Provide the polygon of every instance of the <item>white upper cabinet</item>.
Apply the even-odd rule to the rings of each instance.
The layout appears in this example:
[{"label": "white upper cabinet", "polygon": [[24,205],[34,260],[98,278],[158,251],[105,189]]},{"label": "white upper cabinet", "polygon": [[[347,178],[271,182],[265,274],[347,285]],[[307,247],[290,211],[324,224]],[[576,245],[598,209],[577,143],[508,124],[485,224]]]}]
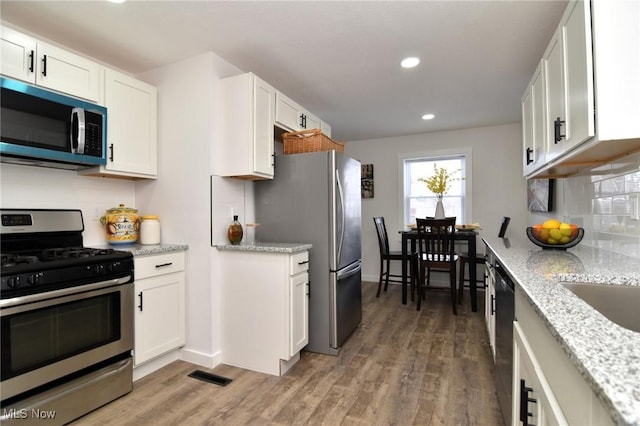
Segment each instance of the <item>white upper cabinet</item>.
[{"label": "white upper cabinet", "polygon": [[251,180],[270,179],[274,176],[274,127],[275,89],[252,73],[247,73],[220,80],[220,109],[221,113],[220,142],[217,146],[216,165],[215,175]]},{"label": "white upper cabinet", "polygon": [[[306,110],[301,106],[279,91],[276,94],[276,104],[275,121],[278,126],[286,130],[293,131],[320,129],[322,125],[320,119]],[[325,128],[328,126],[326,123]]]},{"label": "white upper cabinet", "polygon": [[524,163],[524,174],[525,176],[543,165],[545,158],[545,153],[547,137],[546,132],[546,102],[545,87],[546,87],[544,62],[541,61],[522,99],[523,133]]},{"label": "white upper cabinet", "polygon": [[570,3],[544,55],[547,86],[547,120],[548,128],[547,139],[546,162],[553,159],[595,135],[594,100],[591,21],[590,5],[582,0]]},{"label": "white upper cabinet", "polygon": [[[526,160],[527,148],[539,143],[546,144],[545,157],[540,166],[530,165],[525,167],[526,177],[565,177],[617,159],[640,149],[640,50],[637,43],[640,38],[640,2],[629,1],[615,2],[604,0],[575,0],[570,2],[543,56],[544,104],[546,111],[543,125],[545,137],[532,136],[532,128],[523,129]],[[527,109],[523,103],[523,127],[530,125],[532,109]],[[531,89],[530,84],[523,97],[523,102]],[[526,140],[530,135],[534,141]]]},{"label": "white upper cabinet", "polygon": [[331,137],[331,126],[327,123],[325,121],[321,121],[320,126],[321,132],[325,135],[329,137]]},{"label": "white upper cabinet", "polygon": [[105,103],[108,111],[107,148],[107,165],[79,171],[80,174],[132,178],[148,178],[153,179],[157,177],[157,89],[153,86],[111,69],[105,69]]},{"label": "white upper cabinet", "polygon": [[103,80],[103,70],[100,64],[49,44],[32,38],[11,29],[2,26],[1,71],[3,75],[97,103],[102,104]]}]

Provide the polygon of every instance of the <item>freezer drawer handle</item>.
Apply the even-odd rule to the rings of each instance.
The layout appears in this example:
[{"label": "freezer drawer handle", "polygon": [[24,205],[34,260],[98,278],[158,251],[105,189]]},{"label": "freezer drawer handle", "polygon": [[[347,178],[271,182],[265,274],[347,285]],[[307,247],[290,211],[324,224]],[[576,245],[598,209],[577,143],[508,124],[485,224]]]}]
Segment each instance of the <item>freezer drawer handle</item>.
[{"label": "freezer drawer handle", "polygon": [[171,266],[172,264],[172,262],[170,262],[166,263],[157,265],[155,265],[155,268],[160,268],[168,266]]}]

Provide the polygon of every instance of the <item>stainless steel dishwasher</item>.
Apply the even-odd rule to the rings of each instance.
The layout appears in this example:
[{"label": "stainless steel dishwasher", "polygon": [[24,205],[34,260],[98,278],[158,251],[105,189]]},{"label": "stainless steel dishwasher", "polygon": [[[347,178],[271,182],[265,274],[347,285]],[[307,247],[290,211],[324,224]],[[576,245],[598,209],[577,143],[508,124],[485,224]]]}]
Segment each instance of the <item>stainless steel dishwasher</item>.
[{"label": "stainless steel dishwasher", "polygon": [[496,353],[495,358],[494,376],[496,384],[496,390],[505,425],[511,425],[513,360],[513,332],[514,310],[514,283],[499,262],[496,262],[495,268],[496,274],[495,293],[496,291],[495,302],[495,349]]}]

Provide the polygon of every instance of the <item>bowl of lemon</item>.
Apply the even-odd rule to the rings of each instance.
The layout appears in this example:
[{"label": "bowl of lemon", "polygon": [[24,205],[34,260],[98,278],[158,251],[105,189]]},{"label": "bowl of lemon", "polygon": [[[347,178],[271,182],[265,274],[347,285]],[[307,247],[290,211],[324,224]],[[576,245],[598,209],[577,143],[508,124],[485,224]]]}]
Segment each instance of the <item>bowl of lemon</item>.
[{"label": "bowl of lemon", "polygon": [[543,223],[534,225],[526,228],[526,233],[531,242],[544,249],[551,249],[564,250],[576,246],[582,239],[584,235],[584,229],[574,224],[565,223],[555,219],[549,219]]}]

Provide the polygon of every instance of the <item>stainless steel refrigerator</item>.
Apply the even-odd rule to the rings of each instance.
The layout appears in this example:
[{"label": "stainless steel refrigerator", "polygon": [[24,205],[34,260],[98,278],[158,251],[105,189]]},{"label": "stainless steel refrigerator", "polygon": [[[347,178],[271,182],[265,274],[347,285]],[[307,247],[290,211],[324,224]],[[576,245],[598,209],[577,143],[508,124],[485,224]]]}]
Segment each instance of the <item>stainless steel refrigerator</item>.
[{"label": "stainless steel refrigerator", "polygon": [[314,352],[336,355],[342,345],[361,322],[362,314],[361,273],[361,219],[360,162],[334,151],[276,156],[274,180],[255,182],[256,222],[260,224],[256,233],[257,240],[267,242],[294,242],[311,243],[310,257],[309,342],[305,349]]}]

